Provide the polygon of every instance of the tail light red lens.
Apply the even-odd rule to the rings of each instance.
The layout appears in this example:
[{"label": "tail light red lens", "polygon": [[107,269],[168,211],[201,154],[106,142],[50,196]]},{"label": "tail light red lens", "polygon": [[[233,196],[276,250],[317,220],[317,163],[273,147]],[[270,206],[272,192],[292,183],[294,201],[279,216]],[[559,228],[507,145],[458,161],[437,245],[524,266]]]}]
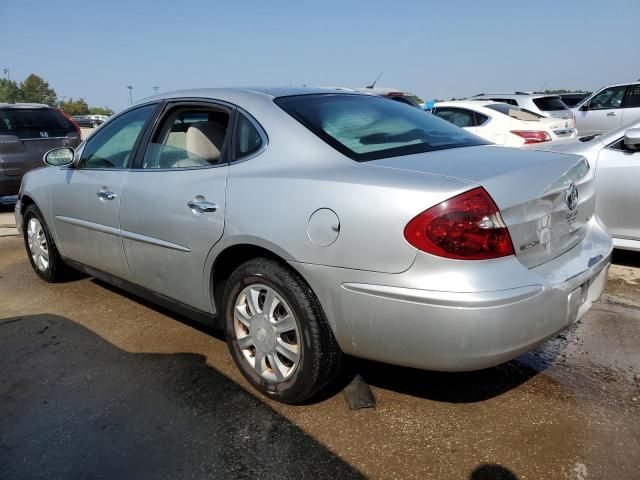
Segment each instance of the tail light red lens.
[{"label": "tail light red lens", "polygon": [[79,137],[81,137],[81,130],[79,126],[75,120],[68,114],[61,109],[57,109],[60,114],[61,114],[74,125],[77,131]]},{"label": "tail light red lens", "polygon": [[550,135],[544,131],[513,130],[510,132],[526,140],[524,144],[533,144],[545,142],[551,140]]},{"label": "tail light red lens", "polygon": [[449,199],[423,212],[411,220],[406,226],[404,232],[405,239],[413,246],[422,251],[439,256],[453,259],[480,260],[497,258],[515,254],[509,233],[492,198],[481,186]]}]

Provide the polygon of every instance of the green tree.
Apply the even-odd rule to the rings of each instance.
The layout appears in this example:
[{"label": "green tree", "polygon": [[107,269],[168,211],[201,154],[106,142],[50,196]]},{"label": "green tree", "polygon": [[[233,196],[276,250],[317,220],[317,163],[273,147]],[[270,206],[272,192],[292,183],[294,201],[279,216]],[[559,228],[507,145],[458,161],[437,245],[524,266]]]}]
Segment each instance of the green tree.
[{"label": "green tree", "polygon": [[114,112],[113,110],[107,107],[90,107],[90,111],[89,113],[93,115],[106,115],[108,116],[113,114]]},{"label": "green tree", "polygon": [[0,79],[0,102],[13,103],[21,101],[22,95],[19,87],[16,82],[8,79]]},{"label": "green tree", "polygon": [[33,103],[43,103],[52,106],[56,106],[57,97],[56,93],[44,79],[34,74],[30,74],[24,81],[20,83],[20,89],[22,96],[22,101]]},{"label": "green tree", "polygon": [[90,113],[89,106],[83,98],[75,99],[71,98],[67,101],[60,102],[60,108],[69,115],[86,115]]}]

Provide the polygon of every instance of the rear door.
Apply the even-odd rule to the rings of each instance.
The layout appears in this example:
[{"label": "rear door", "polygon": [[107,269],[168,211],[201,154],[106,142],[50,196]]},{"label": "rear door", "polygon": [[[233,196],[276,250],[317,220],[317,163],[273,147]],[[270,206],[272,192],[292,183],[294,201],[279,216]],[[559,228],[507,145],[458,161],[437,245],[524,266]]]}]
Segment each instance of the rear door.
[{"label": "rear door", "polygon": [[630,150],[625,147],[622,138],[600,152],[597,163],[596,172],[596,208],[598,216],[605,225],[610,235],[618,238],[640,240],[640,208],[638,208],[637,193],[640,186],[640,152]]},{"label": "rear door", "polygon": [[80,135],[74,124],[63,115],[54,109],[41,107],[27,108],[23,107],[0,108],[0,168],[5,175],[22,177],[27,171],[43,165],[42,160],[44,153],[53,148],[65,146],[76,147],[80,142]]},{"label": "rear door", "polygon": [[127,176],[123,191],[120,218],[124,249],[135,283],[168,297],[204,311],[211,311],[211,304],[204,292],[203,279],[205,260],[210,250],[221,237],[224,229],[226,184],[228,171],[228,154],[234,110],[228,106],[214,103],[185,101],[169,103],[138,156],[135,167]]},{"label": "rear door", "polygon": [[74,168],[61,168],[56,175],[51,190],[51,203],[58,248],[65,257],[121,278],[130,279],[130,273],[124,257],[119,220],[122,187],[144,128],[156,108],[157,104],[148,104],[124,113],[91,136],[78,152]]},{"label": "rear door", "polygon": [[621,125],[628,125],[636,121],[640,120],[640,84],[635,84],[628,87],[623,106]]},{"label": "rear door", "polygon": [[620,127],[622,119],[622,110],[623,100],[625,96],[626,86],[618,86],[608,87],[595,94],[588,103],[583,104],[575,113],[576,117],[576,124],[579,135],[584,136],[588,135],[601,134]]}]

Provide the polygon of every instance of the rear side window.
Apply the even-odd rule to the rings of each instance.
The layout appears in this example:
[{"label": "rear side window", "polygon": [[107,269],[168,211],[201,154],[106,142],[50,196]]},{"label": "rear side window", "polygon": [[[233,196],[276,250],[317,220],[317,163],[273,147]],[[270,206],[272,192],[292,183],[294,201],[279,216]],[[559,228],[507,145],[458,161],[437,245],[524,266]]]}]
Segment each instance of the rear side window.
[{"label": "rear side window", "polygon": [[475,122],[474,112],[466,109],[458,108],[442,107],[444,108],[436,108],[433,114],[461,128],[468,127],[472,127],[476,126],[476,120]]},{"label": "rear side window", "polygon": [[536,121],[543,117],[543,116],[525,109],[515,106],[505,104],[501,103],[494,103],[496,104],[485,105],[485,107],[496,111],[500,113],[516,119],[527,121]]},{"label": "rear side window", "polygon": [[69,133],[75,132],[75,128],[70,121],[57,111],[53,109],[42,108],[28,109],[19,108],[21,109],[10,108],[8,109],[0,109],[0,134],[8,134],[15,135],[22,139],[33,138],[41,138],[61,136],[65,136]]},{"label": "rear side window", "polygon": [[239,159],[250,155],[258,151],[263,145],[263,139],[256,127],[252,123],[245,115],[239,114],[238,119],[236,134],[235,159]]},{"label": "rear side window", "polygon": [[278,105],[324,141],[340,152],[356,161],[366,161],[451,148],[487,144],[484,141],[451,124],[423,111],[398,102],[389,101],[383,98],[364,95],[332,94],[319,94],[282,97],[275,100]]},{"label": "rear side window", "polygon": [[568,110],[568,108],[559,97],[541,97],[533,99],[533,102],[540,111],[555,111]]},{"label": "rear side window", "polygon": [[629,108],[640,107],[640,83],[635,85],[631,85],[628,90],[627,97],[625,103],[625,107]]}]

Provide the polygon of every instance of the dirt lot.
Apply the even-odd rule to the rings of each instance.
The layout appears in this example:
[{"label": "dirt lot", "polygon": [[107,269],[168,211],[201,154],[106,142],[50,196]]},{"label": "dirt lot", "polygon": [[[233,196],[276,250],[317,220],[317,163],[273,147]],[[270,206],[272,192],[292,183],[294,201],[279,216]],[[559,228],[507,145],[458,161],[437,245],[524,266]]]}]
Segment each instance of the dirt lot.
[{"label": "dirt lot", "polygon": [[613,479],[640,479],[640,254],[617,254],[605,296],[578,324],[541,348],[497,368],[469,374],[440,374],[392,367],[356,360],[351,366],[371,384],[378,401],[378,408],[351,412],[339,392],[310,405],[293,407],[275,404],[253,393],[232,363],[221,335],[89,278],[53,285],[39,281],[30,269],[20,236],[0,237],[0,479],[71,478],[400,478],[492,480]]}]

